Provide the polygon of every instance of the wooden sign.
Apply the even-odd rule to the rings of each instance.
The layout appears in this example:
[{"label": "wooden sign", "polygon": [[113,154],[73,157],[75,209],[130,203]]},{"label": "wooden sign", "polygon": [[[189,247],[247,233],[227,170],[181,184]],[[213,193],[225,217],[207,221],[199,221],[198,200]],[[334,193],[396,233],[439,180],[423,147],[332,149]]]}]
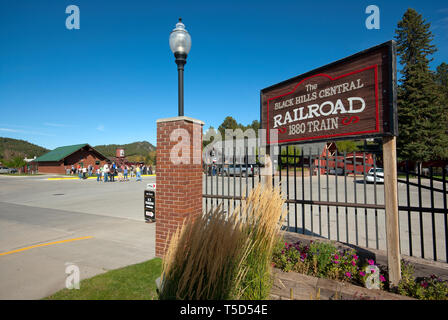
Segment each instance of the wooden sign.
[{"label": "wooden sign", "polygon": [[285,144],[324,141],[342,139],[363,138],[388,135],[397,136],[397,129],[395,71],[395,41],[390,41],[383,44],[272,86],[261,90],[261,124],[266,130],[268,144],[275,143],[270,141],[270,130],[276,130],[278,134],[278,144]]}]

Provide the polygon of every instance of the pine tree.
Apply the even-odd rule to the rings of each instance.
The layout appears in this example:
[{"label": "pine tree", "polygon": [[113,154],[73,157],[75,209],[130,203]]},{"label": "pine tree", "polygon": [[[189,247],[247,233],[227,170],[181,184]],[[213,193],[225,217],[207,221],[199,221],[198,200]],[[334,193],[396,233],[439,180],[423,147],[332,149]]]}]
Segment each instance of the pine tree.
[{"label": "pine tree", "polygon": [[[436,72],[434,76],[436,82],[439,88],[439,91],[442,96],[442,102],[444,109],[445,114],[448,114],[448,64],[444,62],[437,67]],[[448,135],[448,118],[447,116],[446,127],[446,131]]]},{"label": "pine tree", "polygon": [[431,55],[437,51],[436,47],[432,44],[433,36],[430,30],[430,25],[415,10],[410,8],[405,13],[396,30],[397,52],[400,57],[400,62],[403,67],[401,83],[398,89],[398,111],[399,135],[397,143],[399,158],[416,161],[420,166],[423,161],[448,158],[448,141],[446,133],[446,113],[443,107],[440,92],[428,65],[432,60]]}]

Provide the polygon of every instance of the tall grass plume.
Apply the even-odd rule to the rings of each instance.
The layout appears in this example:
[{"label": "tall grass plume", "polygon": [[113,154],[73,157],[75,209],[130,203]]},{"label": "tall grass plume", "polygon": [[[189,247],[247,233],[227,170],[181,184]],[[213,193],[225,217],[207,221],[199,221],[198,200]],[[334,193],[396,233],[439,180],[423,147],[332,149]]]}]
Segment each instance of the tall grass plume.
[{"label": "tall grass plume", "polygon": [[270,264],[273,250],[283,219],[285,212],[283,208],[284,201],[281,196],[279,189],[260,184],[250,192],[243,203],[226,216],[221,206],[195,219],[187,219],[172,236],[163,262],[162,283],[159,299],[211,300],[242,299],[267,299],[271,286],[271,268]]}]

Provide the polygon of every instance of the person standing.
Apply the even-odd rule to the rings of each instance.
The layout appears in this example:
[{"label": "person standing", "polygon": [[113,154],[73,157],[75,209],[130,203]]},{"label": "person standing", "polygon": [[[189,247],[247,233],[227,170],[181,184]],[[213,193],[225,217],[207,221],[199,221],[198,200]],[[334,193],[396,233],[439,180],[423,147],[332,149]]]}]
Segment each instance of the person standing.
[{"label": "person standing", "polygon": [[112,167],[111,167],[109,172],[110,174],[109,179],[110,177],[110,182],[114,182],[115,181],[114,177],[115,179],[115,173],[116,175],[115,168],[114,164],[113,163]]},{"label": "person standing", "polygon": [[99,168],[97,168],[96,173],[97,178],[97,182],[101,181],[101,169]]},{"label": "person standing", "polygon": [[139,165],[137,165],[136,168],[136,181],[142,181],[141,176],[141,170]]},{"label": "person standing", "polygon": [[108,182],[109,168],[107,163],[105,163],[103,168],[104,182]]},{"label": "person standing", "polygon": [[118,166],[117,170],[118,172],[118,181],[121,182],[123,181],[123,170],[122,166]]},{"label": "person standing", "polygon": [[123,171],[124,177],[124,181],[128,181],[128,166],[124,166]]}]

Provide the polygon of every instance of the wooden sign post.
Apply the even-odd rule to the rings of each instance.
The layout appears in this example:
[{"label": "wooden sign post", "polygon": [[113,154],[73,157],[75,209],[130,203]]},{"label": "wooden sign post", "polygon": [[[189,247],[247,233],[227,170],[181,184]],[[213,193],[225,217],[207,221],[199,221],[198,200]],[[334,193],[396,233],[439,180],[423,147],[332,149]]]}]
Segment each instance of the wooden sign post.
[{"label": "wooden sign post", "polygon": [[[389,276],[392,286],[397,286],[401,276],[398,215],[396,139],[398,132],[396,93],[396,44],[393,40],[382,44],[263,89],[260,93],[260,119],[261,127],[266,130],[266,142],[268,146],[315,142],[324,142],[347,139],[383,138],[384,182]],[[271,131],[279,135],[275,142],[270,139]]]},{"label": "wooden sign post", "polygon": [[385,202],[386,224],[386,230],[387,252],[388,259],[389,281],[392,286],[397,286],[401,278],[401,264],[399,238],[399,228],[397,182],[397,169],[396,165],[397,161],[396,152],[396,136],[385,136],[383,139],[383,151],[384,173],[384,194]]}]

